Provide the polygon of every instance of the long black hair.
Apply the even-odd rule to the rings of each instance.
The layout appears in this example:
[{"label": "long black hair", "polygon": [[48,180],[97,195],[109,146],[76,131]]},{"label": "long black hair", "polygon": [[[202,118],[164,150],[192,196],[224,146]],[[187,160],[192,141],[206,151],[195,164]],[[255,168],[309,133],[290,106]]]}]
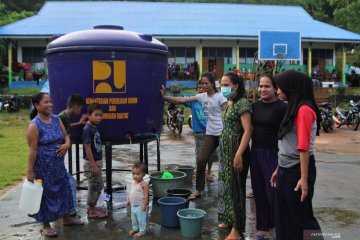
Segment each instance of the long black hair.
[{"label": "long black hair", "polygon": [[285,134],[291,131],[292,128],[299,109],[301,106],[306,105],[310,107],[315,111],[317,119],[317,135],[319,135],[320,126],[321,118],[320,112],[315,100],[312,82],[311,78],[305,74],[294,70],[287,70],[278,74],[274,77],[278,86],[285,95],[286,95],[288,103],[287,110],[285,114],[284,118],[280,126],[278,137],[282,139]]},{"label": "long black hair", "polygon": [[278,87],[275,80],[273,76],[269,74],[265,74],[261,75],[259,79],[259,84],[260,82],[260,80],[264,77],[269,78],[271,81],[271,83],[275,90],[279,88]]},{"label": "long black hair", "polygon": [[216,87],[215,80],[216,82],[214,75],[210,72],[203,72],[201,77],[205,77],[209,80],[212,85],[212,86],[215,91],[215,92],[219,92],[218,91]]},{"label": "long black hair", "polygon": [[39,104],[41,100],[42,100],[44,95],[48,95],[49,94],[42,92],[40,92],[32,96],[32,103],[33,107],[30,113],[30,120],[34,119],[37,116],[38,112],[35,106],[35,104]]},{"label": "long black hair", "polygon": [[245,87],[243,78],[234,72],[232,71],[228,71],[230,72],[226,72],[223,76],[228,76],[233,84],[238,84],[238,86],[237,90],[234,95],[231,99],[234,103],[236,102],[245,96]]}]

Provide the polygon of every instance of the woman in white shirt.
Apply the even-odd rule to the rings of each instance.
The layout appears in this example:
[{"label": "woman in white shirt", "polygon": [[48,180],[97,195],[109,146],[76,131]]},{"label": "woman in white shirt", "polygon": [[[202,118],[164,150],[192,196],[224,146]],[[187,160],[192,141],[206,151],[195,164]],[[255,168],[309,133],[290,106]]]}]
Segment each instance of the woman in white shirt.
[{"label": "woman in white shirt", "polygon": [[165,96],[165,89],[164,85],[160,90],[161,95],[164,100],[170,103],[180,103],[195,102],[197,101],[201,103],[207,122],[204,144],[201,150],[199,158],[197,159],[196,180],[196,191],[192,195],[197,198],[201,197],[205,187],[205,174],[206,166],[211,156],[218,146],[219,144],[219,137],[221,134],[223,128],[222,121],[222,112],[223,108],[227,105],[227,99],[216,89],[215,84],[215,79],[212,73],[208,72],[203,72],[201,80],[201,85],[205,92],[194,96],[188,97],[175,97]]}]

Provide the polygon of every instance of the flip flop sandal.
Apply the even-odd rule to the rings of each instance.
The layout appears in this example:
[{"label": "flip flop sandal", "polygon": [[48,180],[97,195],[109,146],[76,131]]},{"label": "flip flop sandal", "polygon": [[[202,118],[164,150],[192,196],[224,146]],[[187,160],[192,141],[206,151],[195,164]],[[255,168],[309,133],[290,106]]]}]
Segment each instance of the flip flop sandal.
[{"label": "flip flop sandal", "polygon": [[272,238],[267,237],[263,234],[259,233],[253,233],[255,234],[251,234],[249,238],[246,239],[253,240],[269,240]]},{"label": "flip flop sandal", "polygon": [[241,240],[240,236],[239,238],[234,238],[226,237],[225,240]]},{"label": "flip flop sandal", "polygon": [[[107,213],[108,213],[107,209],[105,209],[101,207],[95,207],[96,210],[100,212]],[[87,209],[87,214],[89,214],[89,209]]]},{"label": "flip flop sandal", "polygon": [[50,232],[49,230],[46,231],[45,229],[41,229],[40,232],[40,234],[46,237],[53,238],[53,237],[57,237],[58,235],[55,229],[51,228]]},{"label": "flip flop sandal", "polygon": [[108,215],[109,214],[105,213],[98,211],[99,212],[95,215],[88,215],[88,218],[91,219],[103,219],[108,217]]}]

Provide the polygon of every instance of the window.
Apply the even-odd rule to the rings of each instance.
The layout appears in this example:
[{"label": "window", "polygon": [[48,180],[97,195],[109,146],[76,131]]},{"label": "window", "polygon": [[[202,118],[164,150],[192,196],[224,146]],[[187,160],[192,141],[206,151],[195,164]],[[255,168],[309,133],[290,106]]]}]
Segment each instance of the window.
[{"label": "window", "polygon": [[284,60],[283,64],[288,65],[299,65],[300,63],[300,61],[296,60]]},{"label": "window", "polygon": [[23,56],[23,62],[26,63],[34,63],[43,62],[44,56],[45,47],[24,47],[22,48]]},{"label": "window", "polygon": [[169,47],[168,49],[170,53],[170,55],[168,59],[168,63],[171,64],[180,64],[193,63],[195,59],[195,48],[193,47]]},{"label": "window", "polygon": [[198,79],[197,75],[198,67],[195,69],[195,47],[169,47],[168,49],[170,53],[170,55],[168,59],[168,79],[183,80],[194,79]]},{"label": "window", "polygon": [[[331,49],[312,49],[312,60],[315,60],[315,62],[320,59],[325,59],[326,63],[326,65],[333,65],[333,50]],[[303,50],[303,59],[304,63],[307,63],[308,59],[308,50],[309,49],[305,48]]]},{"label": "window", "polygon": [[239,49],[240,53],[240,64],[253,64],[255,53],[257,52],[257,48],[241,48]]},{"label": "window", "polygon": [[204,47],[203,50],[203,57],[206,57],[210,59],[223,58],[224,58],[224,64],[231,64],[232,62],[232,48],[224,48],[208,47]]}]

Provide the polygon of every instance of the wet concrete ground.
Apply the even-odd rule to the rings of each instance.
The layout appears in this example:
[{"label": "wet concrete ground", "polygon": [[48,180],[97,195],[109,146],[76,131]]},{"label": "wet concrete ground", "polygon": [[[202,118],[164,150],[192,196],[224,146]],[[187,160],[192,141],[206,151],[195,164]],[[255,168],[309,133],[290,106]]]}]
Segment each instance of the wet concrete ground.
[{"label": "wet concrete ground", "polygon": [[[316,139],[316,156],[318,172],[313,202],[314,212],[319,221],[324,233],[340,233],[341,239],[359,239],[360,211],[359,197],[360,193],[359,184],[360,160],[359,153],[360,131],[355,132],[343,126],[341,129],[336,129],[331,133],[323,133]],[[79,217],[85,221],[85,226],[69,227],[62,227],[60,222],[53,223],[59,234],[58,239],[134,239],[126,233],[131,229],[131,219],[127,210],[124,206],[126,195],[123,191],[115,193],[113,207],[107,220],[91,220],[86,217],[86,191],[79,190],[77,195],[78,203]],[[20,195],[21,183],[5,192],[0,197],[0,239],[44,239],[39,232],[41,225],[25,214],[19,211],[17,207]],[[194,150],[194,141],[190,129],[186,127],[181,135],[170,132],[166,127],[161,137],[161,157],[162,169],[166,166],[172,167],[177,164],[195,165]],[[204,222],[201,239],[224,239],[229,232],[217,229],[217,181],[206,185],[204,197],[190,202],[190,206],[202,209],[207,212]],[[151,207],[151,212],[149,217],[148,234],[141,239],[183,239],[180,229],[167,229],[161,226],[158,206],[154,203]],[[131,163],[139,158],[139,145],[124,145],[114,147],[113,154],[114,168],[130,169]],[[247,220],[245,236],[255,231],[255,206],[254,199],[247,199],[246,212]],[[152,141],[149,145],[149,171],[156,171],[156,143]],[[125,185],[125,176],[130,172],[114,172],[113,181],[116,186]],[[213,175],[217,174],[218,163],[213,165]],[[251,191],[249,178],[247,184],[247,192]],[[193,190],[195,186],[186,186]]]}]

